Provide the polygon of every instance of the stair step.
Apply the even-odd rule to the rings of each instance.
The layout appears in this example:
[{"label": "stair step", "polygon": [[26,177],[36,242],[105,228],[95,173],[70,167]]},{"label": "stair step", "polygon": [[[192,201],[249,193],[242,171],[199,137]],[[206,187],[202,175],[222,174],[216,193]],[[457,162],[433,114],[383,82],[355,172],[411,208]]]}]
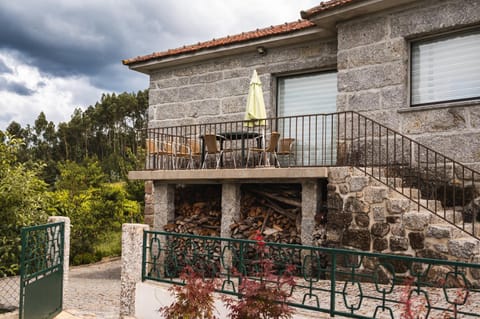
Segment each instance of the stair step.
[{"label": "stair step", "polygon": [[387,185],[387,186],[396,188],[397,187],[402,187],[403,183],[402,179],[401,178],[397,178],[389,177],[388,178],[384,177],[380,177],[379,180],[375,179],[372,179],[372,185],[377,186],[382,186]]},{"label": "stair step", "polygon": [[438,209],[435,215],[434,219],[440,221],[444,222],[446,220],[449,222],[456,224],[462,222],[463,220],[463,216],[461,211],[455,210],[448,210]]},{"label": "stair step", "polygon": [[415,188],[403,187],[396,187],[395,190],[390,190],[390,196],[396,197],[400,196],[403,197],[404,196],[415,199],[420,199],[421,197],[421,191]]},{"label": "stair step", "polygon": [[[463,229],[469,233],[472,233],[476,235],[474,236],[479,236],[480,234],[480,223],[463,223],[459,222],[461,223],[457,223],[457,226]],[[461,232],[464,234],[465,234],[465,232]]]},{"label": "stair step", "polygon": [[[443,206],[441,202],[440,201],[430,200],[420,199],[419,202],[423,207],[419,207],[421,211],[425,210],[430,211],[437,212],[438,214],[443,216]],[[412,205],[417,205],[418,208],[418,205],[416,203]]]}]

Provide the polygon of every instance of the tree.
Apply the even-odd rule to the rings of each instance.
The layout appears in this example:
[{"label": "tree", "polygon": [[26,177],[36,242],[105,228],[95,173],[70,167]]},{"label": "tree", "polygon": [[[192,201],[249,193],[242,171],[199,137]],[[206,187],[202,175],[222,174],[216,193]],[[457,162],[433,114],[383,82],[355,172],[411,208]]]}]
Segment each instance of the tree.
[{"label": "tree", "polygon": [[0,278],[4,275],[12,275],[18,273],[18,263],[20,240],[20,231],[21,227],[42,223],[46,221],[47,201],[43,195],[46,189],[46,184],[38,177],[41,167],[37,165],[30,169],[17,161],[17,155],[22,144],[21,140],[0,131],[1,142],[0,143],[0,219],[2,222],[0,224]]},{"label": "tree", "polygon": [[117,254],[120,248],[120,237],[114,235],[120,233],[122,224],[126,222],[141,222],[141,208],[138,202],[130,199],[124,183],[104,183],[107,178],[101,169],[98,161],[89,160],[82,164],[69,161],[59,165],[60,176],[56,184],[56,190],[50,193],[50,213],[69,217],[72,223],[71,260],[73,264],[90,263],[102,258],[103,254],[97,247],[105,240],[118,240],[111,245],[117,248]]}]

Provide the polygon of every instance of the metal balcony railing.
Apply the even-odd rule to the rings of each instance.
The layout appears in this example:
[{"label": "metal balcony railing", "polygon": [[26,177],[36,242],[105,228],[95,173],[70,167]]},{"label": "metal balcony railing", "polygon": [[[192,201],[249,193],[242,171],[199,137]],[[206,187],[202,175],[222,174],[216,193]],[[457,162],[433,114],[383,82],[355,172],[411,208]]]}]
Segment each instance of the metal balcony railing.
[{"label": "metal balcony railing", "polygon": [[[187,265],[203,278],[215,278],[217,291],[222,293],[241,296],[240,286],[244,280],[257,283],[266,281],[271,288],[282,284],[282,276],[287,275],[294,276],[295,282],[292,286],[286,285],[282,286],[288,293],[287,304],[291,306],[343,317],[358,318],[471,318],[480,317],[479,288],[474,278],[478,278],[480,264],[372,253],[349,250],[233,239],[151,231],[145,231],[143,243],[142,279],[180,285],[185,284],[179,277]],[[264,271],[268,261],[271,266],[272,273],[267,276]]]},{"label": "metal balcony railing", "polygon": [[[477,225],[477,212],[480,208],[472,201],[479,196],[480,180],[480,173],[365,116],[355,112],[350,111],[337,113],[268,118],[260,125],[246,121],[237,121],[188,125],[147,129],[141,136],[145,136],[147,155],[145,168],[149,170],[251,168],[268,166],[283,167],[340,166],[353,166],[409,199],[417,205],[418,210],[426,209],[460,229],[477,238],[480,229]],[[280,134],[275,146],[270,145],[273,136]],[[207,145],[206,140],[215,141]],[[415,190],[420,190],[421,197]]]}]

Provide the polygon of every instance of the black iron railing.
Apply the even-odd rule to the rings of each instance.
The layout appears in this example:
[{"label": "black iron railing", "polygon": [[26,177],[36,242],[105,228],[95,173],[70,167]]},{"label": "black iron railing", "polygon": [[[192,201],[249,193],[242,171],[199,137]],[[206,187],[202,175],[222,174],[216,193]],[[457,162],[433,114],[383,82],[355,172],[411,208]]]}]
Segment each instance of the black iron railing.
[{"label": "black iron railing", "polygon": [[[264,120],[264,125],[255,125],[247,121],[238,121],[180,126],[148,129],[142,136],[146,136],[146,148],[147,152],[146,169],[169,169],[216,168],[234,168],[232,157],[236,157],[235,168],[253,168],[259,164],[285,167],[294,166],[327,166],[336,165],[338,135],[336,131],[338,126],[339,114],[318,114],[300,116],[269,118]],[[207,153],[212,153],[205,141],[206,135],[215,135],[218,149],[231,151],[222,155],[222,165],[217,166],[213,156],[208,157]],[[274,152],[267,153],[268,163],[259,152],[252,152],[253,149],[268,148],[272,132],[279,133],[279,138]],[[251,155],[247,160],[249,150]]]},{"label": "black iron railing", "polygon": [[144,231],[142,274],[143,280],[151,280],[182,285],[179,276],[185,267],[189,266],[202,276],[216,279],[218,292],[240,296],[239,287],[243,280],[259,281],[267,280],[262,274],[262,262],[269,259],[273,264],[273,273],[280,277],[269,277],[272,285],[276,285],[288,269],[295,278],[295,283],[289,290],[289,297],[287,301],[290,306],[341,316],[356,318],[467,318],[480,317],[480,293],[478,282],[480,271],[480,264],[476,264],[347,250],[232,239],[150,231]]},{"label": "black iron railing", "polygon": [[338,148],[340,154],[337,159],[337,165],[349,165],[357,168],[366,174],[404,196],[416,205],[418,210],[425,209],[474,237],[479,238],[479,231],[478,222],[480,218],[477,214],[478,208],[475,200],[480,194],[480,173],[426,146],[375,121],[355,112],[348,112],[340,116],[343,122],[339,123]]},{"label": "black iron railing", "polygon": [[[480,180],[480,173],[410,138],[358,113],[349,112],[270,118],[264,120],[265,125],[255,126],[247,121],[238,121],[189,125],[149,129],[145,132],[147,147],[146,170],[168,169],[253,168],[266,165],[281,167],[343,166],[352,166],[411,200],[419,209],[426,209],[460,229],[477,238],[480,230],[477,213],[480,209],[480,202],[475,204],[474,199],[479,196]],[[258,149],[268,149],[272,132],[279,132],[279,138],[274,152],[258,153]],[[216,153],[206,147],[205,136],[214,135],[218,149]]]}]

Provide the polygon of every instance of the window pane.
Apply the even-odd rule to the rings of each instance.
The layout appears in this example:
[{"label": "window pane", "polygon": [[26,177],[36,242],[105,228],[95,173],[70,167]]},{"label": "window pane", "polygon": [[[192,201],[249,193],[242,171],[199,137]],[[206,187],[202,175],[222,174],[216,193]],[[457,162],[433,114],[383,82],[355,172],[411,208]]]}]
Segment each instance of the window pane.
[{"label": "window pane", "polygon": [[412,68],[411,72],[412,90],[412,105],[467,99],[480,97],[480,31],[476,31],[467,33],[414,43],[412,45]]},{"label": "window pane", "polygon": [[[297,116],[313,114],[336,112],[337,80],[337,72],[324,72],[326,73],[313,74],[291,77],[279,78],[278,83],[278,113],[279,117],[290,116]],[[315,116],[309,117],[286,119],[278,122],[278,129],[282,137],[291,138],[295,138],[296,159],[296,163],[301,166],[330,165],[336,163],[336,143],[332,142],[332,137],[336,135],[335,128],[332,116],[319,117]],[[287,164],[281,162],[281,166]]]}]

